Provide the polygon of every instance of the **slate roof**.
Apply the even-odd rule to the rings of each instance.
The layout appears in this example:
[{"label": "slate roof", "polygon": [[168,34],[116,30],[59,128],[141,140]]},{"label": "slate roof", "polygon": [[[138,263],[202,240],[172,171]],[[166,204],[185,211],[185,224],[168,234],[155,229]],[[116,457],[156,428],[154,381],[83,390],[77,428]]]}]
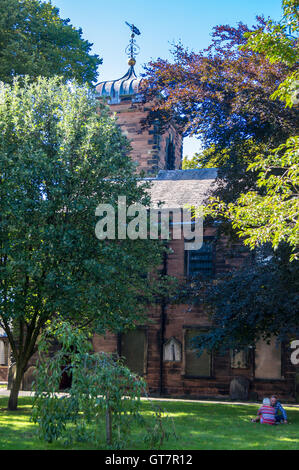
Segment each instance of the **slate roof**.
[{"label": "slate roof", "polygon": [[202,205],[207,197],[209,192],[213,185],[217,176],[217,168],[212,168],[210,169],[180,170],[163,170],[159,172],[156,178],[146,178],[147,181],[150,180],[152,184],[151,188],[149,190],[152,202],[152,207],[158,207],[160,202],[164,202],[162,207],[167,208],[183,207],[188,204],[196,206]]}]

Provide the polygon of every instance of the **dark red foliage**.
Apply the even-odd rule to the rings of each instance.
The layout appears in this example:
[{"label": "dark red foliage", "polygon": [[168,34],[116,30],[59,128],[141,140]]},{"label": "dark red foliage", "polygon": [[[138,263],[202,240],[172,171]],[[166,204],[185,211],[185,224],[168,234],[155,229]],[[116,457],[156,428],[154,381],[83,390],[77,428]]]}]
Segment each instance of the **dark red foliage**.
[{"label": "dark red foliage", "polygon": [[212,43],[208,48],[199,52],[190,51],[179,44],[175,45],[173,51],[174,63],[159,58],[145,67],[145,78],[142,85],[145,100],[154,101],[153,114],[149,117],[149,122],[158,117],[160,112],[160,121],[166,125],[173,118],[181,127],[185,135],[196,135],[202,138],[205,147],[214,144],[222,148],[231,146],[236,140],[242,140],[250,137],[260,141],[271,141],[274,146],[293,133],[298,117],[298,111],[286,109],[280,101],[273,101],[269,97],[290,71],[285,64],[272,64],[261,54],[238,48],[246,43],[245,33],[258,29],[264,30],[266,23],[264,17],[257,17],[257,24],[250,28],[241,22],[235,27],[224,25],[215,27],[212,34]]}]

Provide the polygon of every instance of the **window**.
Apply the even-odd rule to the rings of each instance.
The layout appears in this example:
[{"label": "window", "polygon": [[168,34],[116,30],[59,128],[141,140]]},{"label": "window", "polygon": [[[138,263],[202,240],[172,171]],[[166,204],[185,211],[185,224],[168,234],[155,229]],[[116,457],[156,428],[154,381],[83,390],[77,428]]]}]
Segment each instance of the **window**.
[{"label": "window", "polygon": [[142,375],[146,373],[147,349],[147,335],[145,329],[139,329],[130,331],[121,335],[120,354],[122,356],[125,358],[125,365],[133,372]]},{"label": "window", "polygon": [[262,379],[282,379],[281,366],[281,344],[277,344],[275,338],[273,337],[269,345],[268,345],[266,341],[260,340],[256,343],[255,356],[255,377]]},{"label": "window", "polygon": [[185,266],[186,276],[196,276],[200,275],[206,278],[210,278],[214,276],[214,252],[213,237],[205,237],[203,241],[202,247],[198,250],[185,250]]},{"label": "window", "polygon": [[248,349],[244,349],[240,351],[234,350],[230,350],[231,364],[231,368],[248,368],[248,359],[249,355],[248,353]]},{"label": "window", "polygon": [[0,366],[2,365],[7,366],[8,364],[8,343],[0,338]]},{"label": "window", "polygon": [[175,168],[175,148],[172,142],[169,142],[168,146],[167,144],[166,162],[166,170],[174,170]]},{"label": "window", "polygon": [[195,328],[191,328],[184,331],[184,343],[185,365],[185,376],[202,377],[211,377],[211,354],[205,350],[204,350],[200,356],[198,356],[198,351],[195,349],[193,349],[190,343],[192,338],[201,334],[205,332],[205,330]]}]

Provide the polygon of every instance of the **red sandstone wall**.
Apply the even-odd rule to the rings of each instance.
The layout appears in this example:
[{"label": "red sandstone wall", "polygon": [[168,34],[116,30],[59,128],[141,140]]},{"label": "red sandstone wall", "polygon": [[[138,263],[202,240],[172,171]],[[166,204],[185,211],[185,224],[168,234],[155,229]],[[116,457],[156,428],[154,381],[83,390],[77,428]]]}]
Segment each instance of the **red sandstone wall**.
[{"label": "red sandstone wall", "polygon": [[162,135],[160,135],[157,126],[153,126],[149,129],[142,129],[142,122],[146,117],[150,108],[139,103],[133,103],[130,101],[126,101],[111,106],[111,111],[117,115],[119,125],[121,126],[123,132],[130,141],[132,146],[131,157],[134,161],[138,163],[138,172],[143,170],[147,173],[156,173],[161,169],[165,169],[165,161],[167,149],[167,139],[171,139],[175,146],[175,168],[181,168],[182,150],[182,136],[177,132],[173,126],[170,126],[168,130]]},{"label": "red sandstone wall", "polygon": [[92,341],[94,350],[95,352],[99,352],[103,351],[109,353],[117,353],[117,339],[115,335],[108,334],[107,336],[100,336],[96,334],[95,334]]},{"label": "red sandstone wall", "polygon": [[[230,382],[234,376],[244,375],[251,380],[250,395],[252,399],[260,399],[276,392],[282,399],[294,400],[294,382],[296,369],[290,362],[290,352],[285,350],[283,355],[282,368],[284,378],[280,380],[259,380],[254,378],[254,364],[253,351],[247,369],[231,369],[229,353],[224,356],[213,354],[212,359],[212,378],[191,378],[184,376],[183,353],[181,362],[163,361],[162,385],[163,394],[173,396],[189,396],[194,398],[207,397],[228,397]],[[204,305],[196,308],[188,305],[169,305],[166,309],[166,322],[164,336],[164,342],[173,336],[183,344],[184,326],[209,326],[209,319],[205,311]],[[153,323],[148,326],[147,372],[145,377],[151,394],[156,395],[160,392],[160,357],[161,335],[161,306],[157,305],[150,308],[150,317]],[[230,270],[241,265],[249,254],[242,244],[230,244],[228,238],[223,237],[217,243],[215,255],[215,263],[216,275]],[[175,240],[170,244],[174,252],[169,255],[167,266],[169,274],[180,278],[184,278],[184,240]],[[117,352],[117,338],[113,335],[108,334],[106,338],[95,337],[94,341],[95,351],[103,350],[111,352]],[[215,234],[215,230],[212,226],[205,230],[204,235],[209,236]]]}]

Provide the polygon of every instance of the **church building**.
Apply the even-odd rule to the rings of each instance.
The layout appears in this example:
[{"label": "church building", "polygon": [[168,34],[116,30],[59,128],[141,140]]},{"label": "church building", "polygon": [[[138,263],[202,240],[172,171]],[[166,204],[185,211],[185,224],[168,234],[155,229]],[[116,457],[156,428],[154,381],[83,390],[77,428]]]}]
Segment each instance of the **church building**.
[{"label": "church building", "polygon": [[[290,362],[291,352],[288,344],[277,344],[273,339],[270,345],[260,340],[254,347],[238,352],[233,350],[225,355],[206,351],[200,357],[190,344],[191,339],[212,327],[205,304],[156,304],[148,307],[149,323],[124,334],[94,335],[93,344],[94,350],[114,353],[124,357],[128,368],[144,377],[150,394],[154,396],[200,398],[227,398],[259,400],[274,393],[283,400],[294,401],[299,399],[298,369],[296,382],[296,367]],[[100,82],[96,87],[97,99],[106,101],[117,118],[120,127],[131,143],[131,157],[136,164],[136,171],[151,184],[150,192],[153,207],[158,207],[160,202],[164,203],[164,208],[183,208],[186,203],[196,206],[204,203],[217,178],[217,168],[186,170],[181,170],[183,137],[173,123],[161,132],[159,126],[154,123],[149,127],[144,128],[143,123],[151,109],[151,103],[143,103],[140,88],[141,80],[135,73],[136,42],[133,37],[140,32],[131,24],[132,32],[129,48],[129,69],[121,78]],[[215,282],[218,276],[241,266],[250,254],[241,242],[233,242],[226,236],[218,237],[216,224],[203,225],[203,243],[199,249],[186,249],[184,237],[168,242],[172,252],[164,257],[163,272],[182,280],[197,275]],[[6,339],[0,333],[0,375],[8,366]],[[24,376],[23,388],[30,387],[29,372]]]},{"label": "church building", "polygon": [[[124,357],[129,368],[144,377],[153,396],[189,397],[197,398],[214,397],[225,397],[249,399],[260,399],[276,392],[281,398],[295,401],[296,393],[298,400],[299,387],[296,383],[296,370],[290,361],[291,352],[288,346],[284,344],[277,345],[274,338],[269,346],[262,340],[254,347],[240,352],[231,351],[224,356],[216,352],[211,354],[206,351],[200,356],[190,347],[190,339],[211,327],[205,305],[196,306],[184,305],[157,305],[149,307],[148,315],[151,321],[148,325],[127,333],[102,337],[95,335],[93,342],[95,351],[104,351],[118,354]],[[132,47],[135,43],[132,29],[129,68],[127,72],[121,79],[101,82],[96,88],[98,98],[107,100],[112,112],[116,113],[121,129],[130,141],[132,146],[131,157],[136,163],[138,172],[143,171],[153,184],[150,190],[153,208],[163,201],[165,208],[182,207],[186,204],[198,205],[203,204],[217,177],[217,169],[182,170],[182,136],[173,123],[168,129],[159,134],[159,125],[144,129],[142,123],[151,109],[151,105],[142,102],[140,91],[141,80],[134,71],[135,57]],[[220,274],[242,266],[249,253],[242,243],[233,243],[225,236],[218,237],[215,225],[204,226],[202,247],[198,250],[186,250],[183,237],[179,240],[172,240],[169,244],[172,252],[164,262],[164,273],[184,279],[197,274],[215,281]]]}]

